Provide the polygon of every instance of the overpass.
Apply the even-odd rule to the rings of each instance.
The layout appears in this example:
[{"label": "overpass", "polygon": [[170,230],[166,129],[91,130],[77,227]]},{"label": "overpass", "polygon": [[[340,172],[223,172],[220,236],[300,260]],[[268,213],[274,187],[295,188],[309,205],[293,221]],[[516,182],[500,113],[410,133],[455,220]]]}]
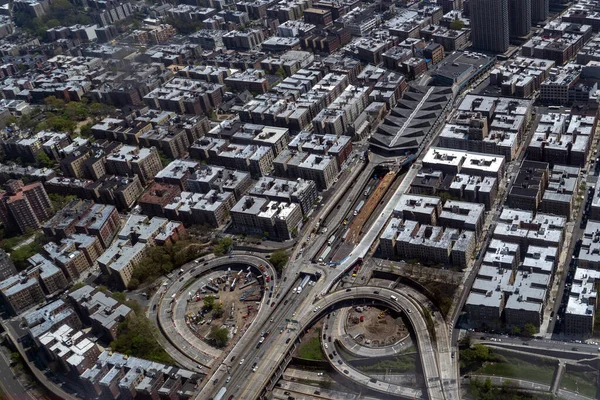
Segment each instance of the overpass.
[{"label": "overpass", "polygon": [[[272,387],[282,371],[281,364],[289,358],[290,351],[294,349],[298,342],[299,336],[319,319],[336,308],[349,304],[363,304],[369,301],[387,306],[398,312],[405,312],[415,332],[425,380],[427,388],[427,397],[432,400],[453,399],[459,399],[446,392],[440,377],[436,355],[436,349],[424,318],[418,310],[420,306],[416,300],[392,290],[378,287],[363,286],[334,292],[323,297],[313,305],[318,311],[303,309],[297,317],[298,328],[290,334],[279,336],[273,346],[273,350],[260,362],[252,380],[249,381],[240,397],[244,399],[259,398],[265,387]],[[374,391],[397,397],[408,398],[415,398],[414,393],[410,393],[404,388],[379,381],[373,382],[362,377],[355,382]]]},{"label": "overpass", "polygon": [[[321,347],[323,352],[328,355],[327,359],[330,363],[332,367],[340,376],[344,376],[361,386],[365,386],[370,389],[388,395],[392,394],[399,397],[416,399],[420,399],[424,398],[422,390],[393,384],[383,380],[374,379],[370,376],[365,374],[348,364],[338,355],[336,356],[332,353],[335,348],[335,340],[331,341],[321,340]],[[366,353],[365,357],[381,357],[381,353],[385,356],[393,356],[395,352],[392,345],[384,348],[363,349]],[[324,334],[334,339],[336,334],[334,326],[342,320],[345,320],[344,309],[339,314],[335,316],[335,320],[329,320],[329,328],[323,329]],[[379,299],[375,302],[379,303]],[[372,354],[367,353],[371,351]]]},{"label": "overpass", "polygon": [[[202,264],[189,263],[183,268],[188,270],[181,275],[173,278],[171,285],[165,288],[158,301],[157,318],[160,331],[169,342],[182,353],[195,362],[209,368],[213,367],[218,359],[222,354],[222,350],[215,349],[193,334],[182,319],[185,317],[185,309],[177,315],[174,314],[178,307],[174,307],[173,314],[170,313],[172,303],[177,305],[179,296],[183,295],[190,279],[196,279],[212,270],[225,270],[229,267],[237,265],[250,266],[258,276],[268,272],[273,278],[273,284],[275,284],[276,274],[274,269],[267,260],[251,255],[237,255],[233,257],[221,257]],[[263,296],[258,312],[251,326],[259,319],[264,319],[270,311],[268,306],[269,300],[267,296]],[[260,264],[265,268],[266,272],[261,271]]]}]

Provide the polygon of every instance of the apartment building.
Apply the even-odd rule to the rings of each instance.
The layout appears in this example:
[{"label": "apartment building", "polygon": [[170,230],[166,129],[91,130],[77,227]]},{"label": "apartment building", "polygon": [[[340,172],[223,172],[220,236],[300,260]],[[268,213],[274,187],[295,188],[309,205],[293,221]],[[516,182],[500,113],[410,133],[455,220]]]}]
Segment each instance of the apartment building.
[{"label": "apartment building", "polygon": [[150,182],[163,167],[157,149],[155,148],[140,148],[126,145],[106,157],[106,163],[107,169],[111,174],[123,176],[132,176],[137,175],[144,186]]},{"label": "apartment building", "polygon": [[40,228],[42,223],[50,217],[52,213],[52,205],[44,187],[41,182],[36,182],[26,185],[20,180],[9,180],[5,185],[5,191],[0,194],[0,219],[5,226],[16,229],[23,233],[30,229],[36,230]]},{"label": "apartment building", "polygon": [[262,198],[247,195],[243,197],[237,203],[230,211],[234,229],[239,232],[246,233],[266,235],[271,239],[284,241],[291,239],[296,235],[302,223],[302,213],[301,208],[298,204],[273,201]]}]

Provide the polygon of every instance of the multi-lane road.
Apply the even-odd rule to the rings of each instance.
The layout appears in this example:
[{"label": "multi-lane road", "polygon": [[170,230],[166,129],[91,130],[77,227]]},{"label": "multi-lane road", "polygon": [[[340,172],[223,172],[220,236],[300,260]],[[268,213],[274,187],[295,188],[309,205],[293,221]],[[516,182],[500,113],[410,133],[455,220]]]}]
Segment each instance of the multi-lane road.
[{"label": "multi-lane road", "polygon": [[[443,382],[458,380],[452,368],[443,371],[444,374],[450,374],[454,376],[441,376],[438,364],[438,350],[428,329],[426,320],[420,311],[420,304],[417,300],[393,290],[376,287],[356,287],[334,292],[323,297],[309,307],[301,307],[299,313],[296,317],[298,322],[298,329],[289,335],[278,336],[270,343],[271,349],[264,354],[252,379],[248,382],[239,396],[232,392],[235,398],[257,398],[293,348],[297,337],[317,320],[334,309],[352,302],[362,302],[370,300],[379,304],[384,304],[394,309],[398,312],[405,312],[415,332],[424,376],[427,383],[427,398],[432,399],[459,399],[453,388],[446,387]],[[408,395],[404,392],[400,392],[397,386],[377,381],[366,381],[363,375],[353,370],[357,382],[372,390],[391,395],[406,397],[413,397],[414,393]],[[235,373],[243,373],[242,370]]]}]

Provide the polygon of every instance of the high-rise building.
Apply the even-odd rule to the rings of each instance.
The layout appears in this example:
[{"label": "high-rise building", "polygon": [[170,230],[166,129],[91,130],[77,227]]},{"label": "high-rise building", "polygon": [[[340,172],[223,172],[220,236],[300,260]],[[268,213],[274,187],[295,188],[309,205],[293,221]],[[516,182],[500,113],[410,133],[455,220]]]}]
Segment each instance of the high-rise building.
[{"label": "high-rise building", "polygon": [[520,37],[525,36],[530,32],[532,23],[531,11],[532,5],[532,0],[509,0],[509,27],[510,37]]},{"label": "high-rise building", "polygon": [[486,51],[499,53],[503,53],[508,49],[509,43],[508,0],[470,0],[469,3],[471,22],[471,36],[474,47]]},{"label": "high-rise building", "polygon": [[463,0],[438,0],[437,3],[438,5],[442,6],[444,14],[445,13],[447,13],[453,10],[462,10],[463,6]]},{"label": "high-rise building", "polygon": [[25,186],[21,180],[9,180],[5,186],[7,191],[1,194],[0,199],[0,219],[5,225],[17,228],[24,234],[28,228],[35,229],[40,228],[42,222],[48,219],[51,215],[52,205],[44,188],[40,182],[35,182]]},{"label": "high-rise building", "polygon": [[549,14],[549,0],[531,0],[531,20],[533,24],[544,21],[546,20]]}]

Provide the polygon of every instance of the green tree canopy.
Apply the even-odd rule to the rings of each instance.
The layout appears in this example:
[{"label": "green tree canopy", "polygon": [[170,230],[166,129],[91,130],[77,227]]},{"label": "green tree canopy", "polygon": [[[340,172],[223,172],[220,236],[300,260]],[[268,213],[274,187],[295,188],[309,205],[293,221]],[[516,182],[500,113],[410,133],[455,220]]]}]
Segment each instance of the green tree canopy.
[{"label": "green tree canopy", "polygon": [[224,311],[222,303],[215,303],[213,307],[212,308],[212,314],[213,318],[220,318],[224,315]]},{"label": "green tree canopy", "polygon": [[133,315],[129,315],[118,327],[118,335],[116,340],[110,343],[110,347],[115,351],[149,360],[168,364],[172,364],[173,360],[159,344],[153,335],[154,329],[149,320],[141,313]]},{"label": "green tree canopy", "polygon": [[527,337],[531,337],[535,335],[537,333],[537,329],[532,323],[529,323],[525,324],[522,330],[523,335]]},{"label": "green tree canopy", "polygon": [[214,296],[209,296],[206,296],[203,298],[204,308],[208,311],[212,310],[215,305],[215,300]]},{"label": "green tree canopy", "polygon": [[40,151],[36,157],[36,159],[37,163],[40,168],[52,168],[56,165],[56,161],[50,158],[44,151]]},{"label": "green tree canopy", "polygon": [[277,250],[272,253],[270,257],[270,261],[278,272],[281,272],[287,263],[289,259],[289,257],[286,251],[284,250]]},{"label": "green tree canopy", "polygon": [[208,336],[209,339],[213,341],[216,347],[221,348],[225,347],[227,345],[229,338],[229,332],[227,328],[223,327],[218,327],[214,326]]},{"label": "green tree canopy", "polygon": [[455,30],[459,30],[463,29],[465,25],[463,21],[458,19],[456,19],[449,24],[449,28]]}]

